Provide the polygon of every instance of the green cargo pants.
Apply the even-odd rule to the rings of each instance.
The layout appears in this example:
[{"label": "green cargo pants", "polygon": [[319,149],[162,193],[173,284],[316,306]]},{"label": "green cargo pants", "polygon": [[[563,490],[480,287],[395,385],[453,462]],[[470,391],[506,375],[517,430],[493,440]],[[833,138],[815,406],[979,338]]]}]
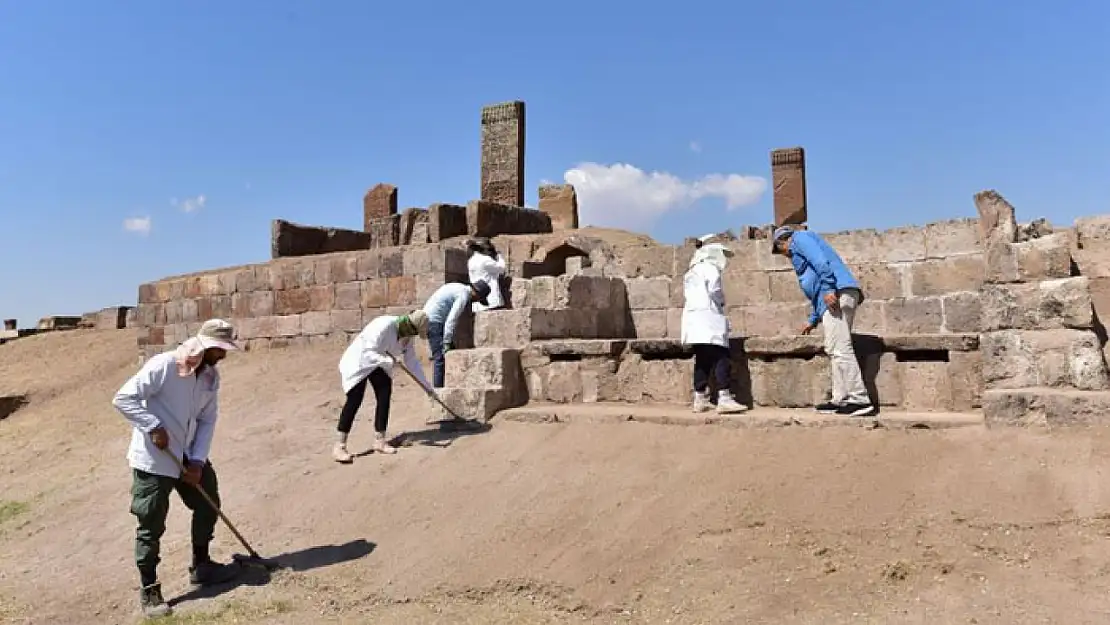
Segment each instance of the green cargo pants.
[{"label": "green cargo pants", "polygon": [[[169,508],[171,491],[176,490],[182,501],[192,512],[191,535],[194,557],[208,553],[208,546],[214,537],[215,526],[218,521],[218,515],[195,488],[179,479],[162,476],[133,469],[133,482],[131,490],[131,513],[138,519],[135,547],[135,559],[140,572],[153,576],[160,559],[160,540],[164,532]],[[216,504],[220,505],[216,472],[210,462],[206,462],[202,470],[200,485]]]}]

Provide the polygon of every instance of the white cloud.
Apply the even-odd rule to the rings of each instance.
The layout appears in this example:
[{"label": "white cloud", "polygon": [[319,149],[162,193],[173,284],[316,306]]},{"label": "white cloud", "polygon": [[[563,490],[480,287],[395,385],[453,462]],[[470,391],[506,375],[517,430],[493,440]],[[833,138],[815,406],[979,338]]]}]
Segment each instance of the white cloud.
[{"label": "white cloud", "polygon": [[586,162],[566,171],[563,177],[566,183],[574,185],[577,192],[581,222],[593,225],[637,229],[647,228],[664,213],[687,208],[694,203],[704,198],[718,198],[724,200],[726,207],[731,210],[756,203],[767,188],[767,181],[762,177],[737,174],[713,174],[692,180],[684,180],[670,173],[656,171],[646,172],[630,164],[619,163],[608,165]]},{"label": "white cloud", "polygon": [[151,229],[151,218],[148,216],[123,219],[123,227],[125,231],[137,233],[142,236],[148,235]]},{"label": "white cloud", "polygon": [[689,144],[689,150],[695,153],[699,153],[703,150],[701,144],[697,141],[691,141]]},{"label": "white cloud", "polygon": [[171,198],[171,204],[172,206],[181,208],[185,213],[192,213],[204,207],[206,203],[206,197],[203,195],[199,195],[192,198],[188,198],[179,201],[177,198]]}]

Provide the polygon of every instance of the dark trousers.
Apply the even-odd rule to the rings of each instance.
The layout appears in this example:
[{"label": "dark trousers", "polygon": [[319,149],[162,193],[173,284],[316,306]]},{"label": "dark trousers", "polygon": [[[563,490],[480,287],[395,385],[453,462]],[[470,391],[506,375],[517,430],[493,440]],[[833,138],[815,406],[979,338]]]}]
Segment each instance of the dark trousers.
[{"label": "dark trousers", "polygon": [[718,345],[704,344],[694,344],[693,349],[695,357],[694,380],[694,388],[697,393],[704,393],[708,388],[711,377],[715,382],[717,391],[730,389],[731,365],[729,349]]},{"label": "dark trousers", "polygon": [[366,388],[368,382],[373,387],[376,403],[374,428],[376,432],[386,432],[388,424],[392,389],[392,378],[383,370],[377,367],[368,377],[363,379],[348,391],[338,424],[338,431],[347,434],[351,431],[355,417],[363,402]]},{"label": "dark trousers", "polygon": [[433,388],[443,388],[445,383],[445,361],[444,324],[440,323],[429,323],[427,333],[433,367]]},{"label": "dark trousers", "polygon": [[[209,545],[213,538],[218,515],[198,491],[192,486],[179,479],[148,473],[133,468],[130,511],[138,520],[135,545],[135,558],[144,587],[157,582],[157,567],[160,562],[160,540],[164,532],[169,509],[171,492],[176,491],[186,507],[192,511],[191,536],[194,562],[209,560]],[[207,462],[202,469],[200,485],[216,504],[220,503],[217,477],[211,463]]]}]

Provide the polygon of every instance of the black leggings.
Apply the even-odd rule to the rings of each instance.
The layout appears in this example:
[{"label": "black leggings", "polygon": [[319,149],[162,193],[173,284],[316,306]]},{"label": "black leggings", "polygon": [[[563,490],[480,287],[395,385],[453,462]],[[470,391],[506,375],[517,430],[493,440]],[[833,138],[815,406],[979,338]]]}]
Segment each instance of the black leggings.
[{"label": "black leggings", "polygon": [[718,345],[706,344],[694,344],[693,349],[695,357],[694,380],[694,390],[699,393],[706,392],[711,377],[715,379],[717,391],[730,389],[731,365],[729,349]]},{"label": "black leggings", "polygon": [[380,368],[376,368],[368,377],[363,379],[348,391],[346,395],[346,401],[341,413],[338,425],[338,431],[347,434],[351,431],[355,417],[363,401],[368,380],[374,391],[376,403],[374,428],[376,432],[385,432],[388,424],[392,389],[392,378]]}]

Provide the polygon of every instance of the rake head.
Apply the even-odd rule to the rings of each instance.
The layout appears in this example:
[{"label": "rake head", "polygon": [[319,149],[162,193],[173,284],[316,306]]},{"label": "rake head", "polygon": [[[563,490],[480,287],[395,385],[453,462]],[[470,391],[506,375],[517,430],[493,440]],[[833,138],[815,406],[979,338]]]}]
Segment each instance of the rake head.
[{"label": "rake head", "polygon": [[268,571],[276,571],[285,567],[273,559],[269,559],[256,555],[249,555],[236,553],[232,555],[232,560],[242,567],[247,568],[253,568],[262,569]]}]

